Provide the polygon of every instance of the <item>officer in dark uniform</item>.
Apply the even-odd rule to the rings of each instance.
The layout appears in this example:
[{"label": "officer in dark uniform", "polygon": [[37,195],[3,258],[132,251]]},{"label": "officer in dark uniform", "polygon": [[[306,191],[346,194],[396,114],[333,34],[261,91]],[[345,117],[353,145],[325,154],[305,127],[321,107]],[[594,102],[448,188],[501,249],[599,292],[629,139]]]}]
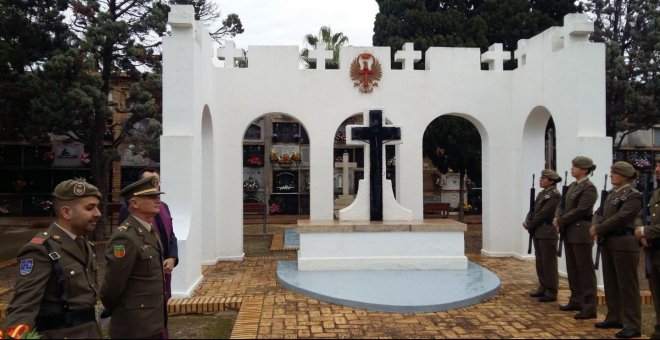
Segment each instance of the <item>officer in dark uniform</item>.
[{"label": "officer in dark uniform", "polygon": [[[624,328],[615,335],[619,338],[637,337],[641,335],[641,304],[638,275],[637,270],[639,262],[639,243],[634,237],[634,221],[641,208],[641,194],[630,185],[637,173],[633,166],[626,162],[620,161],[614,163],[611,167],[611,182],[614,188],[610,191],[603,206],[603,211],[599,208],[593,218],[590,233],[594,240],[597,236],[602,244],[602,269],[604,281],[605,295],[608,311],[605,320],[595,324],[595,328]],[[602,223],[598,222],[600,216],[603,216]]]},{"label": "officer in dark uniform", "polygon": [[645,261],[648,261],[647,268],[651,269],[647,274],[650,289],[654,303],[656,318],[655,331],[650,337],[654,339],[660,339],[660,154],[655,156],[655,176],[657,184],[656,188],[650,196],[648,204],[649,224],[644,225],[640,215],[636,221],[636,225],[635,236],[645,248]]},{"label": "officer in dark uniform", "polygon": [[83,235],[94,230],[101,214],[98,208],[101,195],[96,187],[82,180],[67,180],[57,185],[53,193],[53,209],[57,218],[45,232],[39,233],[19,251],[18,259],[20,272],[14,288],[14,295],[9,306],[5,326],[8,335],[18,339],[33,328],[44,338],[101,338],[101,332],[97,322],[95,308],[98,296],[97,263],[93,247]]},{"label": "officer in dark uniform", "polygon": [[568,304],[560,307],[561,311],[581,311],[573,317],[579,319],[594,319],[597,315],[596,307],[597,303],[597,283],[592,254],[593,240],[589,233],[594,205],[599,195],[596,188],[588,177],[596,168],[591,159],[583,156],[578,156],[572,160],[571,175],[577,180],[568,187],[567,195],[561,199],[565,201],[565,210],[562,216],[558,208],[553,223],[559,232],[565,233],[565,256],[569,286],[571,293]]},{"label": "officer in dark uniform", "polygon": [[154,176],[149,176],[129,185],[122,190],[121,194],[125,199],[130,214],[111,236],[106,251],[106,272],[101,291],[101,299],[105,307],[102,317],[112,316],[109,330],[111,338],[161,338],[165,325],[165,294],[162,245],[151,224],[154,217],[159,211],[160,195],[158,179]]},{"label": "officer in dark uniform", "polygon": [[528,215],[523,225],[531,234],[533,238],[536,263],[536,269],[540,287],[529,295],[533,297],[539,297],[539,302],[549,302],[556,301],[558,288],[558,277],[557,248],[558,233],[552,224],[553,217],[561,196],[555,185],[563,180],[555,171],[548,169],[544,169],[541,173],[539,184],[543,190],[537,196],[535,200],[533,214]]}]

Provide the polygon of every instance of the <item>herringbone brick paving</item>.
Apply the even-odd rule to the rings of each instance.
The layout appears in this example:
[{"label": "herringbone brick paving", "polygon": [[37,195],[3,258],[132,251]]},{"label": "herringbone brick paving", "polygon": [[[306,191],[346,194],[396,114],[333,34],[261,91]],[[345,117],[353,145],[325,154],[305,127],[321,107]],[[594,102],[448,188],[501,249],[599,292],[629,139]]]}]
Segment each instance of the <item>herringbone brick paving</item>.
[{"label": "herringbone brick paving", "polygon": [[[242,305],[238,320],[233,329],[232,338],[256,337],[265,339],[272,338],[612,338],[615,332],[611,330],[600,330],[593,327],[594,322],[603,319],[605,315],[600,315],[598,320],[575,320],[572,312],[562,312],[558,310],[558,305],[566,303],[568,294],[566,280],[562,278],[560,284],[561,293],[558,302],[541,304],[527,295],[537,285],[533,262],[516,260],[511,258],[491,258],[478,255],[468,255],[471,260],[489,269],[498,275],[501,281],[501,291],[497,296],[477,305],[443,312],[413,314],[376,312],[341,306],[316,300],[287,290],[276,283],[276,261],[296,259],[295,252],[284,252],[274,256],[247,257],[242,263],[226,262],[207,267],[204,271],[205,278],[194,296],[253,298],[249,310],[244,311]],[[260,308],[253,303],[263,298]],[[437,289],[443,289],[440,281]]]}]

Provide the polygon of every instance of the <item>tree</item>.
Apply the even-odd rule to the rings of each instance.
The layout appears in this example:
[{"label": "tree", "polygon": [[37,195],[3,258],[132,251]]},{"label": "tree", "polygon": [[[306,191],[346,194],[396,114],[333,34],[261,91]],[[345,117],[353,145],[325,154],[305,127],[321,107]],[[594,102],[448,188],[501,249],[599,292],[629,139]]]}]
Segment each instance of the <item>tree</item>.
[{"label": "tree", "polygon": [[470,174],[471,179],[480,182],[481,174],[481,139],[478,131],[474,125],[467,120],[463,118],[455,116],[442,116],[431,122],[425,131],[423,138],[423,151],[424,155],[430,158],[435,166],[443,173],[447,173],[450,169],[459,173],[460,184],[459,189],[459,221],[464,221],[464,200],[465,180],[466,174]]},{"label": "tree", "polygon": [[[416,49],[424,51],[433,46],[460,47],[478,47],[484,52],[492,43],[503,43],[505,50],[515,50],[519,39],[528,38],[553,25],[561,25],[564,14],[581,11],[581,6],[577,5],[571,0],[549,1],[509,0],[500,1],[490,0],[452,1],[431,0],[427,1],[402,0],[377,0],[380,10],[375,19],[373,42],[374,46],[392,46],[392,55],[403,46],[404,42],[413,41]],[[505,63],[505,69],[515,68],[515,61]],[[423,69],[424,57],[415,65],[417,69]]]},{"label": "tree", "polygon": [[213,39],[218,42],[222,39],[228,36],[233,37],[244,32],[241,21],[238,15],[234,13],[230,13],[225,19],[221,21],[221,25],[217,26],[221,17],[221,13],[216,2],[204,0],[174,0],[170,3],[184,5],[186,4],[193,5],[195,12],[195,19],[203,22],[207,27]]},{"label": "tree", "polygon": [[[638,130],[648,129],[660,121],[659,107],[660,103],[660,8],[655,1],[616,1],[594,0],[589,6],[595,17],[595,31],[591,39],[606,44],[606,109],[607,135],[614,137],[615,141],[614,150],[618,151],[625,136]],[[617,133],[621,133],[617,141]]]},{"label": "tree", "polygon": [[333,57],[331,61],[326,61],[326,69],[339,69],[339,52],[341,47],[348,44],[349,38],[340,32],[333,34],[331,28],[328,26],[322,26],[319,31],[319,35],[315,36],[309,33],[304,37],[304,41],[307,47],[302,50],[300,55],[301,59],[306,66],[306,68],[316,68],[316,61],[309,61],[309,51],[318,49],[324,45],[326,50],[333,50]]}]

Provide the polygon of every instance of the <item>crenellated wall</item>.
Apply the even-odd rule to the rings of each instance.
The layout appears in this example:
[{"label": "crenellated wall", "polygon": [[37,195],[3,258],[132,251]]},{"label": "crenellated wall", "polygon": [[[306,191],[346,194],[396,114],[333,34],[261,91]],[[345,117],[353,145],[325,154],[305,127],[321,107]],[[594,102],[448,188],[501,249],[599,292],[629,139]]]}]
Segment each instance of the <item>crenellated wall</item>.
[{"label": "crenellated wall", "polygon": [[[340,69],[300,69],[298,46],[248,46],[248,68],[236,68],[231,61],[243,53],[230,42],[216,51],[203,25],[195,21],[192,6],[173,6],[169,20],[173,33],[164,39],[163,106],[163,135],[161,139],[161,165],[165,200],[171,207],[180,244],[180,263],[175,271],[173,289],[176,296],[189,295],[202,278],[201,265],[243,258],[242,240],[242,138],[251,121],[269,113],[285,113],[301,121],[310,137],[311,220],[328,220],[333,218],[333,143],[335,131],[345,119],[354,114],[378,108],[391,123],[401,127],[402,143],[397,146],[397,201],[412,211],[414,219],[422,219],[423,192],[422,181],[423,175],[422,136],[429,123],[441,115],[450,114],[466,118],[476,126],[482,136],[483,210],[483,254],[526,258],[527,236],[521,225],[526,213],[530,174],[541,172],[544,163],[544,131],[549,117],[553,118],[556,126],[558,171],[569,170],[571,158],[582,154],[591,157],[599,167],[596,176],[606,170],[611,162],[611,139],[605,136],[605,46],[587,42],[594,25],[581,14],[566,15],[563,27],[553,27],[534,37],[519,41],[515,55],[520,67],[511,71],[503,71],[501,65],[512,54],[497,43],[482,55],[478,48],[428,48],[424,70],[412,70],[412,63],[422,55],[408,44],[395,56],[404,63],[404,70],[391,70],[390,47],[343,47],[340,53]],[[360,53],[371,53],[381,64],[382,76],[372,93],[361,93],[350,78],[351,63]],[[601,188],[602,175],[591,179]],[[321,60],[326,51],[312,51]],[[488,64],[489,70],[481,70],[481,63]],[[227,59],[224,66],[217,58]]]}]

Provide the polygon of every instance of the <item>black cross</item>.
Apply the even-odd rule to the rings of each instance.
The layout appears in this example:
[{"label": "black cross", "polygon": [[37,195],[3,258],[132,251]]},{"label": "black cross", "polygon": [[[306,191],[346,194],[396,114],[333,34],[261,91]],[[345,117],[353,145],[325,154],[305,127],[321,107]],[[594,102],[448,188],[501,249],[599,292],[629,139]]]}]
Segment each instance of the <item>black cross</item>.
[{"label": "black cross", "polygon": [[359,140],[368,143],[370,147],[370,221],[383,221],[383,195],[382,172],[383,167],[382,160],[383,144],[388,141],[401,139],[400,129],[395,127],[383,127],[382,110],[369,110],[369,125],[362,127],[353,127],[351,131],[352,140]]}]

